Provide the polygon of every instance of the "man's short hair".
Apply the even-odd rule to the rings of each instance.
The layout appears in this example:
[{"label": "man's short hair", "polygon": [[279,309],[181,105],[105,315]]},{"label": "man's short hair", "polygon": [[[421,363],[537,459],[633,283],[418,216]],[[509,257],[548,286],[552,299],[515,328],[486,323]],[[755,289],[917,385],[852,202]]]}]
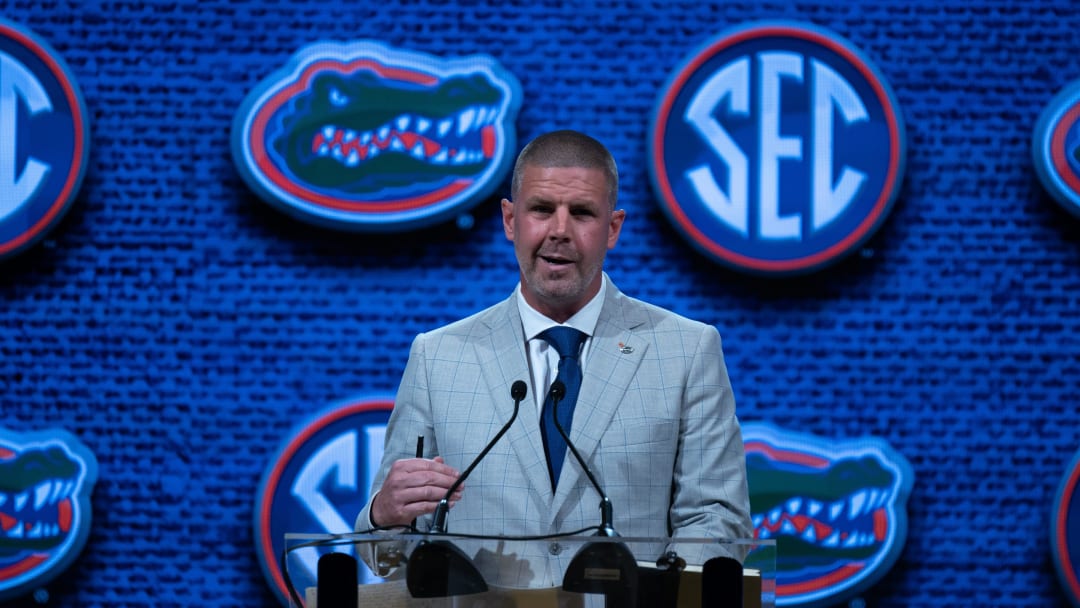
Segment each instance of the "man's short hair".
[{"label": "man's short hair", "polygon": [[572,130],[559,130],[540,135],[527,144],[518,155],[513,171],[511,190],[511,199],[515,201],[520,190],[522,175],[525,167],[530,166],[548,168],[573,168],[600,169],[606,174],[608,185],[608,196],[611,207],[615,208],[618,192],[618,171],[614,158],[608,149],[597,140],[583,133]]}]

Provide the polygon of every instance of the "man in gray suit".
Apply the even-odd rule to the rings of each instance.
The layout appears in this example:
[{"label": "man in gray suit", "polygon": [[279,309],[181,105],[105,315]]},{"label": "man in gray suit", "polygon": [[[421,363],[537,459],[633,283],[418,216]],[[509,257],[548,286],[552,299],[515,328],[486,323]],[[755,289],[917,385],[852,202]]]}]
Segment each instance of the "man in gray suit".
[{"label": "man in gray suit", "polygon": [[[743,443],[717,329],[623,295],[601,269],[607,252],[616,245],[626,213],[615,208],[619,180],[611,153],[595,139],[575,131],[557,131],[538,137],[522,150],[514,168],[510,200],[501,200],[505,236],[513,243],[520,270],[520,285],[507,300],[465,319],[415,338],[387,430],[384,456],[373,486],[373,497],[357,517],[357,530],[427,521],[441,499],[512,414],[511,385],[519,379],[528,382],[529,392],[516,421],[452,496],[446,531],[452,534],[540,536],[586,529],[600,524],[599,495],[573,454],[568,454],[558,474],[544,453],[549,440],[540,420],[560,356],[539,334],[552,325],[572,326],[585,335],[579,354],[582,377],[568,436],[614,505],[614,529],[624,537],[748,538],[752,535]],[[539,555],[524,555],[529,586],[557,585],[570,557],[554,542]],[[415,458],[417,436],[425,437],[425,458]]]}]

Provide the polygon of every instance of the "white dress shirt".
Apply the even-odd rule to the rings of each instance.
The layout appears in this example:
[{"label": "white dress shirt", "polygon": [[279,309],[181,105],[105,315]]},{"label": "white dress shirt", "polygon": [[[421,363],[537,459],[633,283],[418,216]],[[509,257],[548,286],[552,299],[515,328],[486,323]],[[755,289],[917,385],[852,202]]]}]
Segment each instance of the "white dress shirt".
[{"label": "white dress shirt", "polygon": [[[528,304],[521,292],[520,282],[515,291],[525,337],[532,383],[531,390],[539,419],[550,386],[555,380],[559,358],[558,351],[538,335],[544,331],[559,324],[537,311]],[[579,358],[583,373],[586,368],[593,336],[602,308],[609,279],[604,273],[602,277],[602,283],[599,291],[586,305],[562,325],[572,327],[584,333],[588,336],[583,345]]]}]

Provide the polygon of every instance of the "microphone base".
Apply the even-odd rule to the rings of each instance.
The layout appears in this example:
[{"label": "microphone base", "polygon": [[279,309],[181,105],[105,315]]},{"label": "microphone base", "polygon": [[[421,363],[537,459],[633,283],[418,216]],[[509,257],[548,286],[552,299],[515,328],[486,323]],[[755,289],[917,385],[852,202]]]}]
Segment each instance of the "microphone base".
[{"label": "microphone base", "polygon": [[455,545],[447,541],[424,541],[413,551],[408,560],[406,574],[406,585],[413,598],[434,598],[481,593],[488,590],[487,584],[471,559]]},{"label": "microphone base", "polygon": [[591,542],[582,547],[571,561],[565,573],[562,588],[567,591],[580,593],[601,594],[606,596],[608,605],[629,608],[636,606],[638,583],[638,572],[635,558],[623,542]]}]

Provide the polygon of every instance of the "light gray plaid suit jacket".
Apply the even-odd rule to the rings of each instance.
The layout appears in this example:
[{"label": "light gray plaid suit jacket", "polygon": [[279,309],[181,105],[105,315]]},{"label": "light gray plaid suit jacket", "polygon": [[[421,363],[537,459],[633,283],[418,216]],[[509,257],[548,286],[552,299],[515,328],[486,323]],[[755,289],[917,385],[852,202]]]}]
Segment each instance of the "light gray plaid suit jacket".
[{"label": "light gray plaid suit jacket", "polygon": [[[628,297],[610,284],[592,343],[569,437],[614,505],[614,528],[623,537],[748,538],[752,535],[742,438],[717,329]],[[388,425],[384,456],[371,493],[375,495],[394,460],[414,457],[416,436],[425,436],[427,457],[441,455],[449,465],[463,472],[513,413],[510,385],[518,379],[531,384],[521,319],[513,296],[495,306],[415,339]],[[446,531],[452,534],[541,535],[572,531],[600,524],[599,496],[573,455],[568,453],[554,494],[549,480],[538,418],[531,397],[538,388],[533,386],[513,425],[465,481],[462,498],[449,513]],[[558,582],[571,556],[553,549],[528,558],[532,586]],[[357,531],[368,528],[370,502],[357,517]]]}]

